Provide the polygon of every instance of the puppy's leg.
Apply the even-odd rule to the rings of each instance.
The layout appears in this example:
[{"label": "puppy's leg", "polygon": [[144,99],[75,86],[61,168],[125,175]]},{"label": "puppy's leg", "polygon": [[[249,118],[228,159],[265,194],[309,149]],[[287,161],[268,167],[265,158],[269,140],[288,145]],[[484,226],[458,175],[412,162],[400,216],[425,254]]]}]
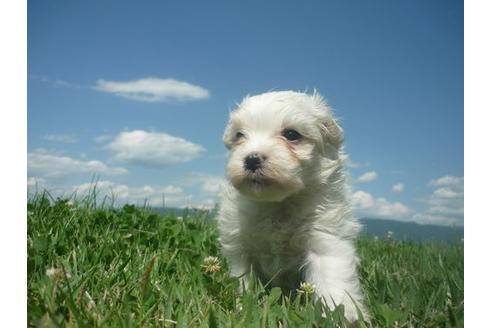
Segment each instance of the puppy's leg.
[{"label": "puppy's leg", "polygon": [[250,276],[250,262],[245,257],[239,255],[227,257],[229,267],[230,275],[234,277],[238,277],[240,285],[239,287],[239,291],[242,292],[248,289]]},{"label": "puppy's leg", "polygon": [[345,316],[351,322],[358,319],[358,315],[356,305],[361,311],[364,317],[367,318],[366,312],[363,305],[363,297],[360,289],[356,267],[357,267],[357,259],[354,248],[350,242],[340,241],[336,246],[331,248],[329,252],[324,254],[319,254],[312,252],[308,254],[304,268],[304,275],[305,281],[310,283],[315,286],[317,296],[324,299],[327,306],[332,309],[339,304],[344,304]]}]

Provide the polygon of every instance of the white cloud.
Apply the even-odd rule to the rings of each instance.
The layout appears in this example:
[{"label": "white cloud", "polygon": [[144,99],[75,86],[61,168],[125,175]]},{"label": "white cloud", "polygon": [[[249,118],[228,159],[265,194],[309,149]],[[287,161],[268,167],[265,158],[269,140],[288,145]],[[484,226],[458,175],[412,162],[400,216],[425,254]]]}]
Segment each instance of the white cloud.
[{"label": "white cloud", "polygon": [[67,195],[67,191],[66,188],[60,186],[56,186],[50,183],[50,181],[40,177],[35,177],[29,176],[27,180],[27,189],[28,195],[33,196],[44,191],[48,191],[53,198],[59,197],[57,196]]},{"label": "white cloud", "polygon": [[424,201],[428,207],[421,213],[415,214],[412,219],[417,222],[421,223],[443,225],[458,225],[460,226],[464,224],[464,178],[462,177],[451,176],[447,175],[430,181],[427,185],[437,188]]},{"label": "white cloud", "polygon": [[368,166],[368,163],[362,163],[353,161],[350,157],[348,157],[345,162],[345,165],[349,168],[359,168],[363,167]]},{"label": "white cloud", "polygon": [[431,180],[429,183],[430,186],[441,187],[448,186],[463,189],[464,179],[463,177],[459,177],[446,175],[447,176],[439,177],[441,178]]},{"label": "white cloud", "polygon": [[202,184],[202,189],[204,192],[211,193],[219,193],[221,186],[223,182],[223,179],[207,178],[209,179],[205,179]]},{"label": "white cloud", "polygon": [[361,215],[366,216],[372,216],[378,218],[396,219],[395,220],[408,218],[410,213],[410,209],[403,204],[399,202],[391,202],[382,197],[378,198],[373,197],[370,193],[364,191],[358,190],[353,193],[352,198],[352,203],[356,210],[358,210]]},{"label": "white cloud", "polygon": [[33,75],[29,76],[35,80],[39,81],[43,83],[49,84],[57,88],[79,88],[81,87],[60,79],[53,79],[47,76]]},{"label": "white cloud", "polygon": [[371,171],[364,173],[358,177],[356,181],[360,183],[367,183],[376,180],[378,176],[376,172],[374,171]]},{"label": "white cloud", "polygon": [[58,153],[50,152],[42,149],[38,149],[33,152],[28,152],[27,157],[27,166],[29,175],[34,177],[43,178],[57,178],[77,174],[96,174],[112,176],[128,173],[125,168],[111,167],[100,161],[96,160],[82,161]]},{"label": "white cloud", "polygon": [[372,207],[374,204],[374,199],[371,194],[368,193],[363,191],[355,191],[352,196],[352,202],[353,206],[357,209],[366,209]]},{"label": "white cloud", "polygon": [[455,216],[463,216],[464,214],[464,208],[461,206],[456,206],[452,207],[447,204],[447,206],[440,205],[434,206],[430,206],[426,212],[432,214],[446,215]]},{"label": "white cloud", "polygon": [[398,183],[392,186],[392,191],[396,193],[401,193],[403,192],[405,187],[403,183]]},{"label": "white cloud", "polygon": [[32,177],[28,177],[27,182],[27,186],[30,190],[30,188],[35,188],[37,187],[42,188],[46,182],[47,181],[43,178]]},{"label": "white cloud", "polygon": [[55,142],[64,143],[68,144],[71,143],[75,143],[78,141],[77,138],[71,135],[59,134],[50,134],[42,137],[43,141],[44,140]]},{"label": "white cloud", "polygon": [[183,189],[172,185],[162,186],[157,186],[145,185],[137,187],[131,187],[125,184],[121,184],[106,180],[93,183],[85,183],[71,187],[72,192],[77,192],[78,197],[83,197],[95,188],[99,201],[105,197],[114,198],[116,204],[122,205],[128,203],[142,205],[144,204],[156,207],[162,207],[164,202],[166,207],[183,207],[193,205],[189,202],[193,197],[185,193]]},{"label": "white cloud", "polygon": [[205,88],[191,84],[187,82],[179,81],[172,79],[164,79],[150,77],[131,81],[109,81],[101,79],[96,82],[95,88],[100,91],[111,93],[126,98],[138,101],[147,102],[162,102],[170,100],[186,101],[189,100],[200,100],[209,98],[209,92]]},{"label": "white cloud", "polygon": [[349,168],[358,168],[362,165],[359,163],[355,162],[350,159],[347,159],[345,163],[345,165]]},{"label": "white cloud", "polygon": [[114,159],[128,163],[153,167],[161,167],[190,161],[201,155],[205,150],[202,146],[190,142],[184,139],[172,136],[165,133],[148,132],[141,130],[133,130],[135,131],[122,132],[112,141],[106,147],[113,153]]},{"label": "white cloud", "polygon": [[82,197],[86,196],[90,193],[95,189],[97,194],[102,197],[106,196],[110,197],[114,196],[116,200],[124,200],[128,199],[129,194],[129,188],[127,185],[114,183],[115,182],[104,180],[102,181],[93,182],[89,183],[85,183],[78,185],[73,186],[69,191],[71,193],[76,192],[77,196]]},{"label": "white cloud", "polygon": [[218,204],[220,200],[220,194],[221,188],[225,180],[223,176],[219,176],[202,173],[192,173],[176,182],[180,186],[184,187],[193,194],[193,203],[198,204],[202,207],[211,208]]},{"label": "white cloud", "polygon": [[198,199],[195,195],[186,193],[184,189],[180,187],[172,185],[159,186],[151,185],[145,185],[133,187],[124,184],[106,180],[85,183],[69,186],[46,184],[44,179],[28,177],[28,189],[30,192],[48,190],[54,198],[61,197],[75,198],[81,201],[88,196],[91,197],[95,189],[96,200],[98,204],[102,204],[103,200],[106,204],[112,203],[117,206],[128,204],[144,205],[162,208],[163,204],[167,207],[176,207],[181,208],[185,207],[206,208],[212,208],[215,204],[215,200],[206,198]]},{"label": "white cloud", "polygon": [[420,224],[427,224],[438,225],[449,226],[462,225],[459,220],[455,217],[443,215],[438,215],[427,213],[416,213],[412,218],[413,221]]},{"label": "white cloud", "polygon": [[463,193],[451,189],[451,188],[446,187],[444,188],[440,188],[434,191],[433,194],[435,196],[438,198],[453,198],[462,197],[463,195]]},{"label": "white cloud", "polygon": [[218,195],[221,189],[222,185],[225,181],[224,177],[211,175],[200,173],[192,173],[182,181],[182,185],[189,186],[199,185],[201,192],[212,195]]},{"label": "white cloud", "polygon": [[155,207],[173,207],[180,208],[189,207],[207,209],[213,208],[217,202],[215,198],[211,197],[202,197],[205,195],[199,195],[186,192],[183,188],[173,185],[158,186],[154,185],[131,186],[107,180],[100,181],[75,185],[68,187],[60,187],[52,186],[47,188],[54,197],[75,197],[79,200],[91,195],[95,188],[97,204],[102,204],[103,200],[107,204],[112,204],[118,206],[129,204],[143,205]]},{"label": "white cloud", "polygon": [[99,136],[98,136],[94,138],[94,142],[99,143],[103,143],[107,142],[113,138],[111,135],[101,135]]}]

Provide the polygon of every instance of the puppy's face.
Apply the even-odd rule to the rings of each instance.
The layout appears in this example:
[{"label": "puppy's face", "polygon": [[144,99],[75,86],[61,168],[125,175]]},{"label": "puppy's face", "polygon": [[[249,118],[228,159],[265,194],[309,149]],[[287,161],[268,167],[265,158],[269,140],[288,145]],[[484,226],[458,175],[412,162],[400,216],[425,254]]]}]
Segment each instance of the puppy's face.
[{"label": "puppy's face", "polygon": [[323,163],[337,159],[342,140],[342,131],[333,118],[329,108],[321,97],[316,93],[312,95],[288,91],[272,92],[245,98],[231,116],[223,137],[225,145],[231,151],[227,167],[227,177],[235,188],[244,195],[258,201],[281,201],[312,183],[322,179]]}]

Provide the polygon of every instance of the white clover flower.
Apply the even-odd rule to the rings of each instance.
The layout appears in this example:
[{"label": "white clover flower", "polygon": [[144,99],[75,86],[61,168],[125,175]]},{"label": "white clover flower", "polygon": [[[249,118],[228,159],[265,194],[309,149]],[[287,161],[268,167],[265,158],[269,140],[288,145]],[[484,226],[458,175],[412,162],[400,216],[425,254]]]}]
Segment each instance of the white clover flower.
[{"label": "white clover flower", "polygon": [[201,266],[204,272],[208,274],[218,272],[220,269],[220,262],[218,258],[213,256],[208,256],[203,260],[203,264]]},{"label": "white clover flower", "polygon": [[316,290],[316,286],[315,285],[308,282],[301,282],[299,289],[297,289],[297,292],[301,294],[310,295],[314,294]]},{"label": "white clover flower", "polygon": [[[51,279],[55,281],[59,281],[63,279],[65,276],[63,270],[59,268],[55,268],[53,267],[46,270],[46,275]],[[70,276],[67,272],[66,277],[66,278],[70,278]]]}]

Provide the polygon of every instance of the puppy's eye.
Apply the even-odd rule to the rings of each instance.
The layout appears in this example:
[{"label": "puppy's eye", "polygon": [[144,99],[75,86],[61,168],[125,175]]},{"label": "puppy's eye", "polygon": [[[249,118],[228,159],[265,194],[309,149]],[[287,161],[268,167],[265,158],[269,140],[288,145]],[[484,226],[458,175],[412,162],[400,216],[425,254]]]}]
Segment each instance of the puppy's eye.
[{"label": "puppy's eye", "polygon": [[291,129],[287,129],[282,132],[282,136],[286,138],[287,140],[292,141],[296,141],[302,139],[303,137],[300,133],[295,130]]},{"label": "puppy's eye", "polygon": [[236,140],[234,141],[237,141],[243,138],[244,136],[245,135],[241,132],[237,132],[234,139]]}]

